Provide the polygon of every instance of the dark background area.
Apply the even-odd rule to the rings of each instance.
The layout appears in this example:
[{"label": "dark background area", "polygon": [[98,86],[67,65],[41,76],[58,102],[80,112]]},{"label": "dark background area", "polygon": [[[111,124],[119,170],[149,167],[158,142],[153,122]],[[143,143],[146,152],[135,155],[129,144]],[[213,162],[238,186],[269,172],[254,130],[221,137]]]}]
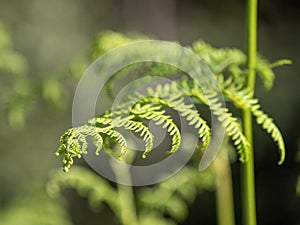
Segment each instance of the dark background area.
[{"label": "dark background area", "polygon": [[[24,54],[28,61],[30,69],[29,76],[34,77],[44,76],[64,69],[76,58],[86,54],[95,35],[104,30],[112,30],[122,32],[135,31],[147,34],[159,39],[177,41],[187,46],[199,38],[217,47],[236,47],[245,50],[245,1],[233,0],[222,1],[212,0],[188,0],[184,1],[166,0],[143,1],[139,0],[88,0],[84,1],[74,0],[54,0],[50,1],[40,0],[19,1],[15,0],[0,0],[0,19],[8,28],[13,38],[15,49]],[[299,98],[300,72],[300,2],[296,0],[260,0],[259,8],[258,51],[271,61],[285,58],[293,60],[293,65],[276,69],[277,76],[274,87],[270,92],[266,92],[258,80],[257,96],[261,101],[264,110],[271,115],[281,129],[286,141],[287,155],[286,162],[281,166],[277,166],[277,149],[270,139],[259,127],[255,126],[255,137],[256,181],[259,225],[293,225],[300,224],[300,198],[296,196],[295,184],[300,174],[299,163],[295,160],[300,136]],[[1,207],[5,207],[23,189],[30,186],[35,180],[46,180],[51,169],[60,167],[60,162],[54,155],[60,134],[71,125],[71,98],[68,102],[65,112],[57,112],[41,102],[35,102],[36,108],[31,111],[27,119],[25,130],[17,131],[12,130],[1,120],[0,125],[0,183]],[[191,209],[189,217],[185,224],[215,224],[214,197],[213,193],[205,193],[199,197]],[[110,213],[105,211],[97,215],[90,212],[84,199],[74,197],[72,211],[76,224],[82,224],[83,218],[91,218],[90,225],[99,223],[103,217],[109,217]],[[236,202],[236,215],[240,215],[239,204],[239,166],[236,162],[233,166],[233,173]]]}]

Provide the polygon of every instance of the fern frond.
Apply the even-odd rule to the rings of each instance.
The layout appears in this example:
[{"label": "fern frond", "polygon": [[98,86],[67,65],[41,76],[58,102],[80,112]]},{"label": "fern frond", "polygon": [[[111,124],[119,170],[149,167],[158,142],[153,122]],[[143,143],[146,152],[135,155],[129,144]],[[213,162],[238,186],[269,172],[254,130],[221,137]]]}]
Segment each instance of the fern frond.
[{"label": "fern frond", "polygon": [[[78,157],[82,154],[86,154],[87,144],[87,137],[91,136],[96,141],[97,155],[104,144],[105,149],[109,149],[111,142],[108,140],[114,139],[121,147],[120,159],[126,153],[127,145],[125,138],[116,128],[122,128],[139,134],[145,142],[145,150],[142,156],[144,158],[152,151],[154,137],[147,126],[140,122],[144,119],[152,121],[166,129],[172,140],[172,145],[168,153],[173,153],[179,148],[181,140],[180,131],[170,115],[165,112],[164,108],[168,108],[178,112],[180,116],[185,117],[189,124],[197,129],[199,137],[202,141],[202,150],[208,146],[210,139],[210,128],[207,123],[193,106],[186,101],[186,97],[190,97],[195,104],[203,104],[210,107],[212,112],[218,119],[232,140],[240,156],[241,161],[246,162],[250,144],[244,134],[241,126],[228,108],[223,107],[218,98],[218,94],[212,86],[210,91],[201,89],[197,82],[191,79],[178,79],[174,76],[176,80],[168,84],[158,85],[153,88],[149,88],[145,94],[136,93],[112,110],[106,112],[99,117],[89,121],[86,125],[68,130],[61,138],[61,145],[56,154],[64,156],[63,162],[65,171],[73,164],[73,157]],[[284,158],[284,143],[281,133],[270,117],[261,110],[257,99],[253,98],[253,94],[246,89],[246,56],[242,51],[233,48],[217,49],[201,41],[193,43],[191,50],[205,61],[212,70],[223,95],[240,109],[250,109],[257,121],[272,137],[279,147],[281,164]],[[137,72],[142,75],[154,75],[158,76],[179,75],[179,69],[163,63],[156,63],[148,62],[143,64],[135,64],[116,72],[115,75],[122,76]],[[117,46],[136,40],[147,39],[141,36],[126,36],[122,34],[111,32],[107,32],[97,37],[94,47],[93,57],[98,56]],[[259,56],[255,70],[262,79],[266,88],[272,88],[274,77],[272,67],[290,63],[286,60],[276,62],[272,64],[263,58]],[[107,82],[110,91],[112,79]]]},{"label": "fern frond", "polygon": [[281,66],[286,65],[291,65],[292,63],[292,61],[288,59],[280,59],[282,60],[278,60],[270,64],[271,69],[272,68]]},{"label": "fern frond", "polygon": [[243,89],[240,87],[238,87],[233,84],[234,85],[227,85],[226,88],[222,89],[222,93],[234,103],[238,108],[245,109],[249,109],[253,115],[257,118],[256,119],[257,124],[262,126],[261,127],[269,134],[270,134],[274,142],[277,143],[278,149],[279,147],[279,152],[280,158],[278,163],[281,164],[283,163],[285,156],[285,146],[283,138],[281,133],[279,129],[270,117],[260,109],[260,107],[258,99],[253,98],[253,93],[251,92],[247,89]]},{"label": "fern frond", "polygon": [[203,104],[208,105],[208,102],[205,96],[203,91],[195,81],[195,80],[190,81],[190,80],[184,78],[184,79],[181,80],[178,85],[180,86],[185,94],[190,97],[193,98],[193,102],[194,102],[197,104]]},{"label": "fern frond", "polygon": [[130,120],[129,120],[124,124],[124,128],[127,129],[128,129],[140,134],[140,135],[145,142],[145,150],[143,154],[143,158],[145,158],[152,150],[153,145],[154,141],[154,137],[147,126],[146,126],[141,122]]},{"label": "fern frond", "polygon": [[[119,155],[118,154],[118,159],[120,159],[126,154],[127,150],[127,143],[123,135],[119,132],[115,130],[113,126],[108,126],[104,128],[99,128],[97,127],[95,128],[97,132],[105,134],[112,140],[116,140],[119,145],[120,145],[121,149],[121,151]],[[108,143],[106,142],[104,142],[106,149],[109,149]]]},{"label": "fern frond", "polygon": [[[91,120],[90,123],[92,125],[97,125],[103,124],[104,121],[106,123],[104,124],[109,124],[115,128],[122,127],[127,130],[129,130],[139,134],[141,138],[145,141],[145,151],[143,155],[147,155],[152,149],[154,141],[154,137],[147,126],[146,126],[141,122],[133,120],[134,116],[133,115],[125,117],[127,116],[125,115],[129,113],[130,112],[126,110],[120,111],[114,111],[112,114],[113,118],[106,117],[105,119],[101,117]],[[122,157],[126,152],[122,151],[124,152],[118,157]],[[125,116],[123,119],[120,115]],[[113,115],[116,114],[116,116]]]},{"label": "fern frond", "polygon": [[82,153],[83,154],[87,154],[87,146],[88,148],[87,136],[89,136],[93,138],[96,146],[97,146],[97,150],[102,148],[103,140],[100,134],[96,132],[95,128],[87,125],[84,125],[84,126],[72,128],[68,130],[61,136],[60,141],[61,144],[55,154],[58,156],[62,155],[63,157],[62,161],[63,163],[63,170],[66,171],[70,168],[73,163],[73,159],[74,157],[81,158]]},{"label": "fern frond", "polygon": [[[218,99],[218,92],[212,90],[204,92],[198,85],[195,81],[189,82],[185,80],[180,84],[183,86],[190,96],[197,98],[202,103],[209,106],[212,112],[218,119],[222,124],[222,126],[226,129],[226,133],[232,138],[233,143],[236,147],[240,156],[240,160],[244,163],[247,159],[250,145],[247,139],[243,133],[242,129],[240,125],[237,121],[237,118],[233,117],[228,108],[224,108]],[[223,78],[221,75],[217,80],[222,80]],[[233,78],[230,79],[234,80]]]},{"label": "fern frond", "polygon": [[270,90],[273,86],[275,75],[272,69],[272,68],[284,65],[288,65],[292,63],[291,61],[287,59],[279,60],[275,62],[271,63],[266,59],[261,56],[260,55],[257,59],[256,70],[258,75],[259,75],[263,82],[263,84],[266,90]]},{"label": "fern frond", "polygon": [[222,107],[222,103],[218,102],[218,96],[217,98],[218,93],[213,91],[209,91],[211,92],[207,92],[205,96],[206,96],[210,105],[209,105],[212,112],[218,119],[222,124],[222,125],[226,130],[226,132],[231,138],[238,151],[240,157],[239,158],[241,162],[246,162],[248,159],[249,149],[250,145],[247,139],[243,133],[242,129],[240,125],[237,121],[237,118],[233,117],[228,108]]},{"label": "fern frond", "polygon": [[[142,106],[140,103],[137,103],[134,108],[131,109],[131,112],[135,115],[141,118],[150,120],[154,121],[156,125],[162,125],[162,128],[165,128],[169,134],[172,138],[172,145],[171,149],[166,153],[170,154],[175,152],[179,147],[181,142],[181,136],[180,131],[177,126],[169,115],[165,115],[165,110],[158,110],[162,107],[160,106],[155,106],[154,109],[152,104],[146,104]],[[143,154],[143,158],[145,158],[147,154]]]},{"label": "fern frond", "polygon": [[172,82],[163,86],[159,85],[154,89],[148,87],[147,93],[150,97],[144,98],[140,97],[144,103],[152,102],[157,104],[166,106],[178,112],[182,117],[186,117],[187,121],[189,121],[189,125],[194,126],[198,131],[199,137],[202,141],[202,145],[201,149],[205,149],[208,145],[210,141],[210,128],[207,123],[200,115],[198,111],[194,109],[192,104],[188,105],[184,103],[184,93],[178,88],[178,84],[176,82]]},{"label": "fern frond", "polygon": [[263,84],[266,90],[270,90],[273,86],[274,81],[275,77],[275,75],[272,69],[271,68],[270,64],[267,60],[260,56],[257,59],[256,69],[257,73],[260,77],[263,82]]},{"label": "fern frond", "polygon": [[257,63],[256,68],[257,74],[259,75],[263,82],[263,84],[266,90],[270,90],[273,86],[275,75],[272,69],[272,68],[280,66],[285,65],[291,64],[291,61],[286,59],[276,61],[272,63],[271,63],[266,59],[261,56],[260,55],[257,59]]},{"label": "fern frond", "polygon": [[179,73],[180,71],[179,69],[175,67],[164,63],[154,62],[153,63],[149,63],[149,65],[146,65],[144,70],[141,74],[141,76],[153,76],[153,75],[162,77],[167,76],[173,75]]},{"label": "fern frond", "polygon": [[[146,143],[145,146],[145,150],[143,154],[144,159],[152,149],[154,140],[154,136],[146,126],[141,122],[133,120],[134,116],[155,121],[157,125],[163,124],[163,128],[166,128],[172,138],[172,147],[169,153],[172,153],[179,148],[181,136],[178,128],[169,116],[164,115],[164,111],[157,111],[161,107],[147,107],[151,105],[145,105],[141,111],[139,107],[135,107],[130,111],[126,109],[119,111],[114,111],[114,114],[118,117],[111,118],[111,112],[106,112],[100,117],[90,120],[87,125],[84,125],[80,127],[72,128],[63,134],[60,140],[61,144],[55,155],[63,155],[63,165],[64,171],[68,171],[73,163],[73,158],[75,157],[80,158],[82,154],[87,154],[86,150],[88,145],[87,136],[91,136],[96,141],[95,144],[97,147],[96,152],[97,156],[104,145],[107,152],[111,152],[107,141],[104,142],[101,133],[110,139],[116,140],[121,147],[121,151],[117,158],[121,159],[126,153],[127,149],[127,144],[123,135],[114,128],[120,127],[140,134],[140,135]],[[133,115],[122,118],[120,115],[129,115],[127,114],[134,111]]]},{"label": "fern frond", "polygon": [[184,99],[181,98],[176,101],[177,102],[165,100],[160,100],[160,104],[161,103],[174,109],[179,112],[181,116],[186,117],[187,121],[189,121],[189,125],[194,127],[199,130],[198,131],[199,138],[203,141],[202,142],[201,150],[206,149],[210,141],[210,128],[207,124],[207,122],[202,118],[201,117],[197,110],[193,109],[193,105],[187,105],[184,103]]},{"label": "fern frond", "polygon": [[[220,48],[222,49],[215,48],[208,44],[202,41],[196,41],[192,46],[192,50],[208,64],[215,74],[218,74],[228,72],[232,78],[245,78],[246,72],[245,66],[246,62],[246,56],[241,50],[232,48]],[[257,56],[257,63],[255,69],[258,75],[261,79],[266,90],[270,90],[274,84],[275,75],[272,68],[284,65],[291,64],[291,61],[286,59],[281,60],[271,63],[262,56]]]},{"label": "fern frond", "polygon": [[237,49],[231,49],[227,48],[217,49],[206,43],[202,41],[195,41],[192,46],[192,50],[208,64],[213,71],[217,74],[221,72],[227,68],[232,65],[242,65],[246,62],[246,58],[245,54],[241,51]]},{"label": "fern frond", "polygon": [[279,151],[280,158],[278,162],[279,166],[280,165],[284,162],[285,156],[285,146],[283,138],[281,133],[279,129],[275,124],[273,121],[273,119],[271,118],[261,110],[259,109],[259,105],[257,105],[250,108],[254,116],[256,116],[256,121],[266,132],[270,134],[272,138],[277,144]]}]

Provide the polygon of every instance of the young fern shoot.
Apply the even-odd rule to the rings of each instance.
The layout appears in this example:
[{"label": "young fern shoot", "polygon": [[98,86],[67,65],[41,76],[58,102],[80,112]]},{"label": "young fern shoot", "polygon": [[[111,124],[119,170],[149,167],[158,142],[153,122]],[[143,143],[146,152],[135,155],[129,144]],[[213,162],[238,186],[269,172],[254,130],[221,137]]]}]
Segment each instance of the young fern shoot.
[{"label": "young fern shoot", "polygon": [[[250,144],[246,137],[242,127],[230,109],[222,106],[217,97],[218,93],[213,87],[204,94],[201,88],[194,82],[183,77],[166,84],[160,84],[155,87],[150,88],[144,93],[136,93],[128,97],[123,103],[112,110],[106,111],[101,115],[88,121],[84,125],[70,129],[60,138],[61,144],[56,154],[63,156],[63,165],[65,172],[72,166],[74,157],[80,158],[82,154],[87,154],[87,137],[91,136],[97,148],[96,155],[103,147],[108,154],[117,155],[120,160],[127,150],[126,138],[115,128],[123,128],[138,134],[145,143],[145,148],[142,157],[146,158],[152,150],[155,136],[143,121],[152,121],[166,130],[171,138],[171,146],[167,153],[174,153],[179,147],[181,143],[181,132],[171,116],[166,112],[165,107],[176,111],[188,121],[189,125],[197,129],[202,144],[201,149],[205,149],[210,141],[210,129],[209,124],[192,105],[186,103],[185,98],[187,97],[193,100],[195,104],[200,104],[208,107],[221,123],[237,150],[241,162],[247,161]],[[261,110],[258,99],[254,98],[253,93],[246,87],[245,80],[246,68],[245,70],[246,57],[243,52],[237,49],[216,49],[201,41],[194,43],[190,49],[205,61],[213,71],[221,91],[226,101],[231,102],[239,109],[249,109],[259,125],[267,132],[278,145],[280,157],[279,164],[284,161],[285,153],[284,141],[279,129],[270,117]],[[271,64],[261,57],[258,60],[257,72],[261,77],[266,88],[272,87],[274,76],[272,68],[276,66],[291,63],[285,60]],[[178,73],[178,70],[174,70],[171,66],[157,63],[145,69],[141,74],[156,71],[158,76],[171,76]],[[110,149],[110,142],[113,138],[121,148],[119,153]],[[106,38],[99,40],[103,42],[100,46],[106,46],[104,42],[110,40]],[[127,38],[123,43],[135,40]],[[105,35],[115,36],[115,33],[109,33]]]}]

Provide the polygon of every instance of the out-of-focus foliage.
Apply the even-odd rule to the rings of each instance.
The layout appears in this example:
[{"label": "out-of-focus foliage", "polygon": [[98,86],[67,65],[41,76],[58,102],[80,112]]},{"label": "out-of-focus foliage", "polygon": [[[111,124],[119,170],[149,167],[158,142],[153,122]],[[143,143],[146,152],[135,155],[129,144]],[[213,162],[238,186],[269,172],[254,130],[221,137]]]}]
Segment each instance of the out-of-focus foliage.
[{"label": "out-of-focus foliage", "polygon": [[214,175],[212,170],[208,170],[202,173],[201,173],[194,167],[187,166],[182,169],[173,177],[153,187],[145,188],[141,190],[138,194],[138,205],[142,208],[144,208],[150,211],[157,211],[163,214],[175,219],[177,221],[183,221],[187,217],[188,213],[188,208],[194,201],[197,195],[201,192],[214,189]]},{"label": "out-of-focus foliage", "polygon": [[[197,55],[204,59],[204,60],[211,68],[216,74],[222,73],[223,74],[229,73],[233,77],[239,79],[244,79],[248,71],[245,69],[246,61],[246,56],[241,50],[232,48],[221,48],[217,49],[206,43],[202,41],[198,41],[193,44],[192,49]],[[257,60],[256,71],[262,80],[263,83],[266,90],[270,90],[273,86],[275,75],[272,68],[288,64],[291,64],[291,61],[286,59],[281,60],[271,63],[266,59],[262,56],[259,56]],[[244,82],[244,80],[240,80],[240,82]]]},{"label": "out-of-focus foliage", "polygon": [[0,114],[2,118],[6,118],[10,126],[14,129],[22,129],[24,126],[27,112],[28,113],[37,100],[42,99],[55,108],[63,109],[66,105],[66,90],[68,87],[68,83],[74,80],[78,80],[78,78],[71,75],[71,73],[64,73],[60,72],[49,74],[42,76],[35,76],[30,73],[27,61],[22,54],[14,50],[11,38],[8,31],[2,23],[0,23],[0,106]]},{"label": "out-of-focus foliage", "polygon": [[62,189],[69,188],[73,188],[77,190],[80,196],[87,197],[90,205],[93,210],[95,210],[99,207],[104,203],[108,204],[115,213],[118,213],[119,209],[118,202],[118,198],[116,190],[104,179],[94,174],[90,170],[77,166],[73,171],[68,174],[71,176],[66,176],[60,171],[53,173],[51,177],[50,181],[47,186],[48,193],[52,196],[59,196]]},{"label": "out-of-focus foliage", "polygon": [[45,192],[44,188],[35,189],[33,188],[29,193],[25,193],[23,196],[18,198],[11,202],[10,206],[6,207],[0,214],[0,221],[2,225],[14,225],[18,224],[27,225],[72,225],[71,220],[61,199],[56,199],[48,197],[50,196]]},{"label": "out-of-focus foliage", "polygon": [[131,33],[127,35],[121,33],[110,31],[104,31],[106,32],[102,32],[97,35],[92,46],[92,58],[95,59],[112,49],[125,44],[136,41],[144,40],[148,39],[148,37],[138,34]]},{"label": "out-of-focus foliage", "polygon": [[13,45],[10,37],[7,30],[4,25],[0,23],[0,87],[0,102],[1,108],[0,115],[6,114],[8,121],[11,126],[15,128],[23,126],[24,120],[25,112],[29,106],[30,102],[31,94],[31,87],[29,83],[28,72],[28,67],[27,62],[24,57],[13,49]]},{"label": "out-of-focus foliage", "polygon": [[[185,167],[171,178],[166,181],[152,187],[138,189],[135,194],[135,198],[137,203],[136,207],[139,224],[143,225],[154,224],[163,225],[176,224],[186,218],[188,214],[188,208],[194,201],[197,195],[204,191],[210,191],[214,189],[214,174],[210,169],[200,174],[196,167],[187,166]],[[116,216],[120,219],[122,208],[118,188],[116,188],[98,175],[83,167],[75,166],[68,174],[67,176],[60,171],[53,173],[48,185],[48,193],[52,196],[61,196],[61,190],[68,188],[74,188],[80,196],[88,198],[90,205],[93,210],[98,210],[104,203],[110,207]]]},{"label": "out-of-focus foliage", "polygon": [[6,75],[20,76],[24,76],[26,73],[27,75],[28,67],[27,63],[24,57],[19,53],[14,50],[11,38],[6,28],[3,23],[0,23],[0,60],[0,68],[2,72],[8,73],[10,73]]}]

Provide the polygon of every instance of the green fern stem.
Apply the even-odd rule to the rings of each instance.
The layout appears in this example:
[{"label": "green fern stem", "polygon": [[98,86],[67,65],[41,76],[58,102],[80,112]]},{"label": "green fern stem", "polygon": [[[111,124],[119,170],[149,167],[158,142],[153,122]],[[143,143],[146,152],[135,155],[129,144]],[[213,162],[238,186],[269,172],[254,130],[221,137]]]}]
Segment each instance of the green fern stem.
[{"label": "green fern stem", "polygon": [[[241,172],[242,178],[241,182],[242,194],[242,220],[244,225],[256,225],[257,222],[256,215],[255,183],[254,166],[254,151],[253,147],[252,126],[252,117],[250,109],[246,109],[242,111],[243,115],[243,124],[245,135],[248,140],[250,144],[248,159],[248,161],[241,165]],[[248,0],[247,5],[247,67],[248,71],[247,82],[247,88],[254,93],[255,83],[255,69],[256,65],[257,45],[257,0]]]},{"label": "green fern stem", "polygon": [[[119,218],[122,224],[123,225],[138,225],[139,223],[136,210],[136,206],[134,200],[135,199],[134,194],[133,187],[130,185],[124,185],[117,182],[117,191],[120,209],[120,218]],[[116,165],[112,164],[112,167],[118,181],[121,177],[125,178],[128,181],[132,180],[131,179],[130,174],[128,170],[120,167],[116,164]],[[132,161],[132,159],[127,157],[127,160]]]},{"label": "green fern stem", "polygon": [[226,147],[221,150],[220,155],[216,158],[213,165],[214,165],[216,177],[216,195],[217,213],[217,217],[218,225],[235,225],[234,208],[233,193],[233,189],[230,164]]}]

